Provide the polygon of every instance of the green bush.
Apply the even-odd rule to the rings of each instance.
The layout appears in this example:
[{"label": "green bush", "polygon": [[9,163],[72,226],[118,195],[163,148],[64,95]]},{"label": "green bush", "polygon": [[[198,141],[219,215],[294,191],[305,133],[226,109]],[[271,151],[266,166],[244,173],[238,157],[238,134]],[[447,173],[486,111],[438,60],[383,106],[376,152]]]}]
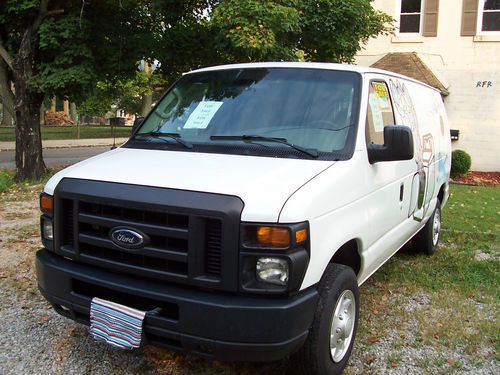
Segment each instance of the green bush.
[{"label": "green bush", "polygon": [[470,170],[471,164],[471,157],[466,151],[458,149],[452,152],[451,171],[451,177],[459,177],[464,175]]}]

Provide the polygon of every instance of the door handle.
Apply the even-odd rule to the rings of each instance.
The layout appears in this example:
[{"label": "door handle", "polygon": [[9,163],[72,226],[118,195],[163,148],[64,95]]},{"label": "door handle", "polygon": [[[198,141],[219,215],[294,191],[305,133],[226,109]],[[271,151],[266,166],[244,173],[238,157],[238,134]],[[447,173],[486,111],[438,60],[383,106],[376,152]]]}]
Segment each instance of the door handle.
[{"label": "door handle", "polygon": [[401,202],[403,201],[404,193],[404,183],[401,183],[400,187],[400,191],[399,200]]}]

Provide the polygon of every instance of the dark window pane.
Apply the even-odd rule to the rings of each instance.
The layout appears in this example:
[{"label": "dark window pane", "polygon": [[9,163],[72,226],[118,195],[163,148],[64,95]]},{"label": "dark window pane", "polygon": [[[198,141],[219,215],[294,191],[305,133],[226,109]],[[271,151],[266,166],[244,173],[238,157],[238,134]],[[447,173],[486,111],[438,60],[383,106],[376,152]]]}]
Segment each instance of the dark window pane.
[{"label": "dark window pane", "polygon": [[418,33],[420,30],[420,15],[402,15],[400,21],[400,32],[403,33]]},{"label": "dark window pane", "polygon": [[483,10],[500,10],[500,0],[486,0]]},{"label": "dark window pane", "polygon": [[500,31],[500,12],[487,12],[483,13],[483,20],[482,31]]},{"label": "dark window pane", "polygon": [[401,9],[401,13],[420,13],[421,11],[421,0],[402,0]]}]

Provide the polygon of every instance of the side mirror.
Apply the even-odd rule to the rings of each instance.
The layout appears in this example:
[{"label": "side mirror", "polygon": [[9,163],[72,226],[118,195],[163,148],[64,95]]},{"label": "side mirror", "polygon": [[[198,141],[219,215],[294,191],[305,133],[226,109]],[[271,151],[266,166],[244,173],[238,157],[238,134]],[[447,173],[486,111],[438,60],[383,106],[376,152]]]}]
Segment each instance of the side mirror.
[{"label": "side mirror", "polygon": [[136,117],[133,124],[132,129],[132,133],[133,135],[140,126],[143,122],[144,121],[144,117]]},{"label": "side mirror", "polygon": [[368,145],[368,156],[370,164],[372,164],[383,161],[409,160],[413,158],[414,154],[413,138],[411,129],[406,126],[386,126],[384,129],[384,145],[378,145],[372,144]]}]

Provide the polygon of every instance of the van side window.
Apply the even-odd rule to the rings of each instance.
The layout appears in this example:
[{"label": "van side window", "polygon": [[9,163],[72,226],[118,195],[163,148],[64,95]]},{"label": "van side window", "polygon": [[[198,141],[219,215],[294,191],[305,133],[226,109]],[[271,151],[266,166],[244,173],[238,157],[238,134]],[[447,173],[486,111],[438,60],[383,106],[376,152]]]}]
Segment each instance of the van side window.
[{"label": "van side window", "polygon": [[383,131],[385,126],[391,125],[395,124],[393,109],[387,85],[385,82],[377,81],[371,81],[369,89],[369,96],[367,118],[367,129],[366,133],[367,143],[380,144],[384,144]]}]

